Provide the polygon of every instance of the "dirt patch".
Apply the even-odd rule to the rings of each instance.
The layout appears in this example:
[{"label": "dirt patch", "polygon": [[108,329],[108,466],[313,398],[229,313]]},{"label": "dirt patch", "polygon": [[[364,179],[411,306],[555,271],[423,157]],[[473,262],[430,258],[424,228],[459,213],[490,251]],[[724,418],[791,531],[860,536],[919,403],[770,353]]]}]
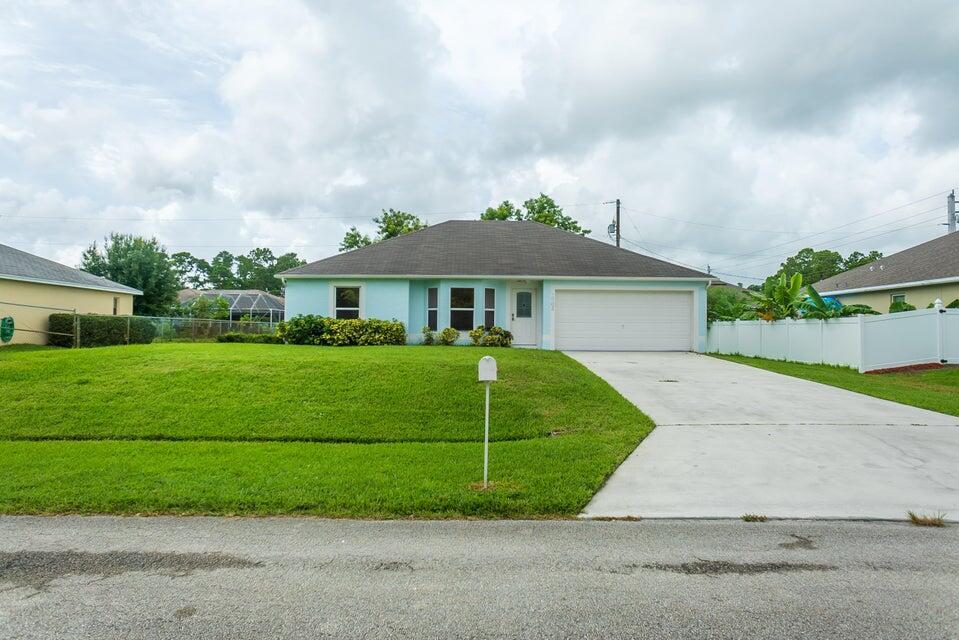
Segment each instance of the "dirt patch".
[{"label": "dirt patch", "polygon": [[206,571],[225,568],[252,568],[260,564],[242,558],[218,553],[172,553],[117,551],[101,553],[73,551],[19,551],[15,552],[0,552],[0,582],[9,583],[17,587],[31,587],[37,590],[45,590],[53,580],[72,575],[87,575],[105,578],[131,572],[141,572],[158,573],[175,577],[186,576],[197,570]]},{"label": "dirt patch", "polygon": [[401,572],[411,572],[414,570],[412,564],[408,562],[398,561],[388,561],[384,562],[377,562],[371,567],[376,571]]},{"label": "dirt patch", "polygon": [[921,372],[931,370],[944,368],[944,365],[940,363],[927,363],[921,364],[874,370],[865,372],[868,375],[878,375],[890,373],[904,373]]},{"label": "dirt patch", "polygon": [[806,537],[794,534],[790,534],[792,541],[780,543],[779,547],[792,550],[813,550],[817,548],[811,539]]},{"label": "dirt patch", "polygon": [[189,618],[195,615],[197,611],[196,607],[191,606],[187,606],[176,610],[174,613],[174,618],[181,620]]},{"label": "dirt patch", "polygon": [[642,568],[666,571],[688,575],[703,575],[708,576],[731,575],[752,575],[770,573],[780,573],[802,571],[824,571],[835,570],[833,566],[820,564],[779,562],[773,563],[738,563],[715,560],[698,560],[694,562],[679,563],[675,564],[661,563],[644,564]]}]

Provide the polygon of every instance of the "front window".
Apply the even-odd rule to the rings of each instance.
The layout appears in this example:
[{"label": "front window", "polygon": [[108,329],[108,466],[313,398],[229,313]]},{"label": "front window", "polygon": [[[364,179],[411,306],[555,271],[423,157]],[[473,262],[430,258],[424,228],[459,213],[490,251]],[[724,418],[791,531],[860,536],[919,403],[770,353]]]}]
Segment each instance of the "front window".
[{"label": "front window", "polygon": [[474,288],[454,288],[450,289],[450,326],[460,331],[469,331],[473,329],[474,297]]},{"label": "front window", "polygon": [[906,303],[906,294],[893,294],[891,297],[891,303]]},{"label": "front window", "polygon": [[431,331],[437,331],[438,327],[438,288],[434,287],[427,288],[427,324]]},{"label": "front window", "polygon": [[495,325],[495,297],[496,292],[494,288],[486,288],[485,292],[484,325],[487,330]]},{"label": "front window", "polygon": [[360,287],[335,287],[335,318],[340,319],[358,319],[360,316]]}]

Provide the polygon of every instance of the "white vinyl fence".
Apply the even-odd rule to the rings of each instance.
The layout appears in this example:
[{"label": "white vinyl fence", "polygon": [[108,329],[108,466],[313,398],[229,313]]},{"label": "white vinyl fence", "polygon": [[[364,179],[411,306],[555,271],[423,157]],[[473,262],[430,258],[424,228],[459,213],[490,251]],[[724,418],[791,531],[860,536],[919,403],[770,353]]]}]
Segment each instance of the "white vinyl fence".
[{"label": "white vinyl fence", "polygon": [[707,331],[707,351],[711,353],[733,354],[807,363],[817,363],[850,366],[864,372],[919,364],[959,362],[959,309],[938,309],[934,308],[891,314],[824,320],[801,320],[713,322]]}]

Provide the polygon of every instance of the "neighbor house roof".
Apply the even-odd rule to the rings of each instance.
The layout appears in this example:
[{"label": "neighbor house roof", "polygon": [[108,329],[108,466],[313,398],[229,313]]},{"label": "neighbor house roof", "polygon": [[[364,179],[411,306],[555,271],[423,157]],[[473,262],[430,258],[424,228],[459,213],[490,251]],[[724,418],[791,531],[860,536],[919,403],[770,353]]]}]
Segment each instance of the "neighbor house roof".
[{"label": "neighbor house roof", "polygon": [[950,233],[875,261],[825,279],[813,285],[819,293],[830,293],[834,294],[883,289],[892,289],[904,286],[918,286],[953,280],[959,281],[959,233]]},{"label": "neighbor house roof", "polygon": [[210,299],[215,299],[221,297],[229,301],[231,309],[239,310],[267,311],[271,310],[284,311],[284,298],[265,291],[253,289],[243,290],[212,289],[207,290],[184,289],[178,292],[178,299],[181,305],[200,296]]},{"label": "neighbor house roof", "polygon": [[0,279],[12,280],[115,292],[142,296],[142,291],[115,282],[14,248],[0,244]]},{"label": "neighbor house roof", "polygon": [[550,277],[710,278],[707,274],[535,222],[521,221],[448,221],[411,233],[285,271],[279,277],[342,276],[483,276]]}]

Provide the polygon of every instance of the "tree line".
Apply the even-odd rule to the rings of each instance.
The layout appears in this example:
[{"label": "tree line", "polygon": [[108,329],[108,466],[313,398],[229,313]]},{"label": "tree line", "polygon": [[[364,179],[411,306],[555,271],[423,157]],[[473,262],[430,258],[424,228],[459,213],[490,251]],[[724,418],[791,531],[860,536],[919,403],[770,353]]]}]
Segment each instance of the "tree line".
[{"label": "tree line", "polygon": [[[535,221],[580,235],[588,235],[591,230],[581,227],[577,221],[565,214],[562,208],[548,195],[541,192],[538,196],[528,199],[519,207],[508,201],[504,201],[496,207],[490,207],[480,214],[480,220],[490,220]],[[362,232],[355,226],[349,228],[339,246],[340,252],[357,249],[388,239],[423,229],[427,226],[419,217],[411,213],[390,208],[382,211],[381,215],[373,218],[373,222],[376,227],[375,235],[371,236]]]},{"label": "tree line", "polygon": [[[167,315],[177,308],[177,292],[181,289],[256,289],[282,295],[282,284],[275,274],[305,264],[293,251],[277,256],[268,248],[256,248],[244,255],[236,255],[224,249],[208,260],[184,251],[169,254],[157,239],[113,233],[100,244],[93,243],[82,254],[80,269],[141,290],[145,295],[134,297],[134,313],[138,315]],[[804,282],[815,282],[882,257],[882,253],[873,250],[866,254],[856,251],[845,257],[835,251],[804,248],[781,264],[780,268],[761,285],[750,285],[749,290],[762,291],[773,289],[783,274],[801,274]],[[489,207],[479,215],[479,220],[535,221],[580,235],[587,235],[591,232],[570,216],[547,194],[542,193],[517,205],[507,200],[494,207]],[[356,249],[425,228],[427,224],[416,215],[405,211],[389,208],[372,218],[376,230],[372,236],[353,226],[346,232],[339,246],[341,252]]]},{"label": "tree line", "polygon": [[157,239],[114,233],[104,239],[102,246],[94,243],[83,252],[79,269],[143,291],[143,296],[134,296],[134,314],[164,316],[174,313],[178,305],[177,294],[180,289],[257,289],[280,295],[282,283],[274,276],[280,272],[306,263],[293,252],[275,256],[269,248],[255,248],[245,255],[235,255],[227,251],[221,251],[208,261],[184,251],[169,255]]}]

